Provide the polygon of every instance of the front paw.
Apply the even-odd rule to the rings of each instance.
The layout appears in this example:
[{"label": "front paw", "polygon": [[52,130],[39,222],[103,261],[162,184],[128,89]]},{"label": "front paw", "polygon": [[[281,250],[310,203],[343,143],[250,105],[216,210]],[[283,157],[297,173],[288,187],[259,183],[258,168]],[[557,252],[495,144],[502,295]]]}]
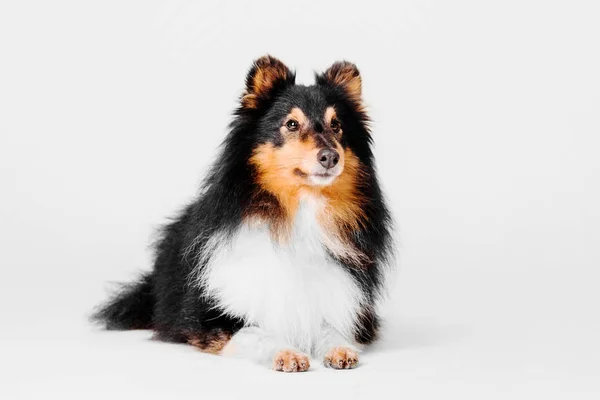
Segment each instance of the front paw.
[{"label": "front paw", "polygon": [[346,347],[333,347],[326,355],[324,361],[325,366],[336,369],[351,369],[356,367],[358,363],[358,355],[356,351],[350,348]]},{"label": "front paw", "polygon": [[310,366],[309,360],[307,356],[294,350],[287,349],[279,352],[276,355],[273,362],[273,368],[275,371],[292,372],[302,372],[308,370]]}]

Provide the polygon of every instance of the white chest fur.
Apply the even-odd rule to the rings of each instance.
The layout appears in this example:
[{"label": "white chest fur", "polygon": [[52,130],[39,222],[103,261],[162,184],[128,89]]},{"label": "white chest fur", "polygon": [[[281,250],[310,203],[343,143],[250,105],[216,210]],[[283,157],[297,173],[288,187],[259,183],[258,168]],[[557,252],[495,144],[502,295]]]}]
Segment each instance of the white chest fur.
[{"label": "white chest fur", "polygon": [[352,337],[353,327],[363,299],[363,294],[351,276],[328,257],[324,245],[323,232],[316,217],[323,204],[321,199],[309,197],[302,200],[294,222],[291,239],[287,245],[276,245],[271,240],[267,226],[243,226],[231,240],[216,247],[209,263],[201,275],[201,282],[210,295],[216,297],[227,313],[245,319],[249,325],[256,325],[301,349],[310,349],[324,324],[328,324],[348,338]]}]

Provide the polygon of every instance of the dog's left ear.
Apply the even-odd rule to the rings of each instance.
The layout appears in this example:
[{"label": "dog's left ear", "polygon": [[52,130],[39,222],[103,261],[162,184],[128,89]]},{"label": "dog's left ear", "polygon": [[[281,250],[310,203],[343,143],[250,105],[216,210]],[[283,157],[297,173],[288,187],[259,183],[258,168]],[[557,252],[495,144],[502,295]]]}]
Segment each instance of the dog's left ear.
[{"label": "dog's left ear", "polygon": [[246,78],[246,89],[241,99],[242,107],[248,109],[256,109],[260,107],[261,103],[273,98],[279,90],[295,83],[295,74],[282,62],[276,58],[269,55],[266,55],[256,60],[255,60]]},{"label": "dog's left ear", "polygon": [[322,74],[316,76],[316,80],[318,84],[324,84],[341,88],[346,93],[349,98],[357,103],[361,103],[362,88],[362,84],[359,71],[355,64],[345,61],[340,61],[335,63]]}]

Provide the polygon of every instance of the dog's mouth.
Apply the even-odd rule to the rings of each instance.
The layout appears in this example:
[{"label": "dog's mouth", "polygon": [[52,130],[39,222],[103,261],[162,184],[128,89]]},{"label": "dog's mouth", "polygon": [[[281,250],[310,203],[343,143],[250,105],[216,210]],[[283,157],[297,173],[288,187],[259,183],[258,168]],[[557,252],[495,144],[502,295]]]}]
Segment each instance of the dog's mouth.
[{"label": "dog's mouth", "polygon": [[313,173],[309,175],[315,177],[320,178],[324,178],[337,177],[337,174],[329,173],[330,172],[327,172],[323,173]]},{"label": "dog's mouth", "polygon": [[329,170],[324,171],[320,170],[314,171],[308,174],[306,174],[306,178],[309,183],[314,186],[326,186],[332,184],[335,180],[342,172],[342,168],[335,167]]},{"label": "dog's mouth", "polygon": [[308,179],[311,185],[316,186],[326,186],[332,184],[334,181],[338,176],[338,174],[326,173],[320,173],[316,174],[312,174],[308,176]]},{"label": "dog's mouth", "polygon": [[340,176],[343,171],[343,166],[337,166],[330,169],[326,169],[318,167],[309,172],[306,172],[299,168],[295,168],[293,172],[297,176],[303,179],[309,184],[313,186],[326,186],[334,182],[335,179]]}]

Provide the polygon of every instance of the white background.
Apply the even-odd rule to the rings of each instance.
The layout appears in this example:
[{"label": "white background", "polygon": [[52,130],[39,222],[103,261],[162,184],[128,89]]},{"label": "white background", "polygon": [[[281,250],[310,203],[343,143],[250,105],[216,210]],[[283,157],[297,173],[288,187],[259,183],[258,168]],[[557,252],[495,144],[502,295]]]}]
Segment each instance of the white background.
[{"label": "white background", "polygon": [[[600,394],[600,156],[600,7],[596,1],[419,1],[382,2],[320,1],[223,3],[180,1],[14,1],[0,4],[0,297],[0,396],[4,398],[144,399],[257,398],[403,398],[598,398]],[[317,367],[307,374],[279,374],[248,363],[201,354],[191,347],[151,342],[149,332],[102,332],[85,321],[90,309],[106,296],[107,282],[130,279],[150,267],[149,240],[155,229],[192,197],[223,136],[252,59],[269,52],[297,70],[299,83],[311,83],[313,70],[322,70],[339,58],[356,62],[363,75],[365,100],[374,119],[373,132],[382,181],[398,223],[401,244],[398,281],[386,309],[385,339],[361,359],[361,368],[340,372]]]}]

